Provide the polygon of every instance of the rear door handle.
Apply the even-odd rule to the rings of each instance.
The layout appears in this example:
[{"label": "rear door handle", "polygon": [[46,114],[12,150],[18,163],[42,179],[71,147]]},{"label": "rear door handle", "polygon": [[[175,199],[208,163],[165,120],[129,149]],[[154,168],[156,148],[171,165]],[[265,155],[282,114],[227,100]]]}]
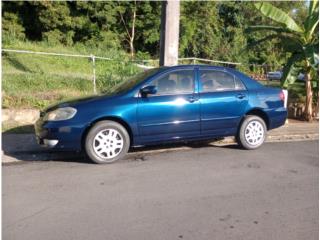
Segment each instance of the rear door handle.
[{"label": "rear door handle", "polygon": [[236,97],[240,99],[246,98],[245,97],[246,95],[241,93],[239,94],[237,94]]}]

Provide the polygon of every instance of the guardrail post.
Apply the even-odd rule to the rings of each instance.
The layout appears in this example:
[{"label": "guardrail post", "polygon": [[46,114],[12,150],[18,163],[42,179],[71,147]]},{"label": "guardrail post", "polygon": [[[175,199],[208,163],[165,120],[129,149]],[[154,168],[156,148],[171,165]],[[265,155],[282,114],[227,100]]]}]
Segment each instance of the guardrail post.
[{"label": "guardrail post", "polygon": [[95,63],[95,56],[91,54],[90,56],[92,61],[93,73],[93,89],[95,95],[97,93],[96,86],[96,78]]}]

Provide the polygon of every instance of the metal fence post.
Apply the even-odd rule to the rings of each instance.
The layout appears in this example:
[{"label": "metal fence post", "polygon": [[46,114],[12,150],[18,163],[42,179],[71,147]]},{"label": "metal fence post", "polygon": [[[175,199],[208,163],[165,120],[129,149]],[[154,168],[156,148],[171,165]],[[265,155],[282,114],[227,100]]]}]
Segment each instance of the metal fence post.
[{"label": "metal fence post", "polygon": [[95,63],[95,56],[91,54],[90,56],[91,56],[93,71],[93,89],[95,95],[97,93],[96,86],[96,78]]}]

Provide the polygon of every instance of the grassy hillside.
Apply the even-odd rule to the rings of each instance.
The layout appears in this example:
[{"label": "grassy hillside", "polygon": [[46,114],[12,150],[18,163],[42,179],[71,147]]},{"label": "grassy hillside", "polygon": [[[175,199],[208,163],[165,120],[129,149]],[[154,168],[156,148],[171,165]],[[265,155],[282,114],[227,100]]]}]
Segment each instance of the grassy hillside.
[{"label": "grassy hillside", "polygon": [[[3,108],[37,108],[41,109],[54,102],[80,96],[89,95],[93,94],[93,82],[92,63],[89,59],[83,58],[56,56],[38,55],[32,54],[10,53],[2,53],[2,84]],[[127,55],[123,52],[116,50],[93,49],[80,46],[66,48],[62,46],[49,46],[44,43],[40,43],[15,41],[11,43],[5,43],[3,48],[12,49],[19,49],[37,51],[63,53],[80,54],[102,56],[109,57],[117,61],[96,60],[96,78],[98,91],[105,90],[133,75],[141,70],[133,64],[130,63]]]},{"label": "grassy hillside", "polygon": [[[34,108],[41,109],[55,102],[77,97],[93,94],[93,75],[92,63],[89,59],[83,58],[55,56],[13,53],[6,52],[2,54],[2,95],[3,97],[2,108]],[[96,72],[97,90],[102,91],[112,87],[116,84],[141,71],[138,67],[130,62],[128,56],[125,52],[119,50],[101,49],[85,47],[82,45],[77,45],[73,47],[51,46],[46,43],[26,42],[14,40],[12,41],[4,41],[3,48],[48,52],[78,54],[102,56],[114,59],[116,61],[96,60]],[[289,91],[290,97],[303,101],[304,97],[304,82],[298,82],[290,86]],[[279,86],[279,82],[269,82],[274,86]]]}]

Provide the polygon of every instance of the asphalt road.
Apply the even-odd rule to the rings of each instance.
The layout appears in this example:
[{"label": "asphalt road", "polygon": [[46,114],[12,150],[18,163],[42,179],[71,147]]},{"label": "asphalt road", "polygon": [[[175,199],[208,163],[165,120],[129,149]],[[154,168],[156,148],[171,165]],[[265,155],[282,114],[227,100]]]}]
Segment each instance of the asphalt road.
[{"label": "asphalt road", "polygon": [[205,147],[179,151],[149,155],[143,160],[126,160],[110,165],[99,165],[77,162],[50,161],[34,162],[3,167],[2,201],[3,205],[2,232],[4,240],[52,240],[124,239],[143,240],[186,239],[199,240],[203,239],[272,240],[318,239],[318,154],[319,145],[317,141],[285,143],[267,143],[261,149],[254,151],[241,150],[234,147]]}]

